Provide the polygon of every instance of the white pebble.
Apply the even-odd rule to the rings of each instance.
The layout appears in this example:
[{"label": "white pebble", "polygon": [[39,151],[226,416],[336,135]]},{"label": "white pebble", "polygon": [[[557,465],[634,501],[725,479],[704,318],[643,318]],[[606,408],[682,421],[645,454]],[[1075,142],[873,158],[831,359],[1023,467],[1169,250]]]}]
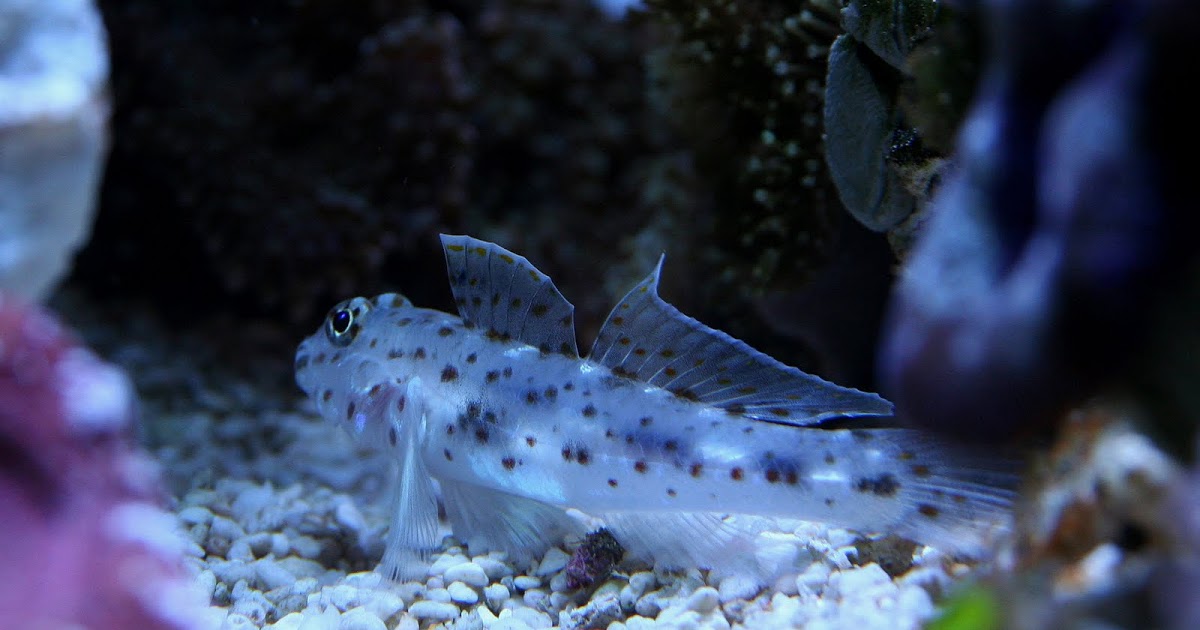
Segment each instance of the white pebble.
[{"label": "white pebble", "polygon": [[260,626],[242,614],[235,612],[226,617],[219,630],[251,630]]},{"label": "white pebble", "polygon": [[490,608],[494,610],[499,610],[502,605],[510,596],[510,592],[508,588],[501,584],[492,584],[484,588],[484,598]]},{"label": "white pebble", "polygon": [[552,610],[561,610],[572,600],[569,596],[562,592],[551,592],[549,599],[549,608]]},{"label": "white pebble", "polygon": [[188,525],[205,524],[210,524],[214,517],[213,513],[208,508],[201,506],[190,506],[181,510],[178,514],[178,518],[184,523]]},{"label": "white pebble", "polygon": [[686,602],[686,609],[703,614],[711,612],[719,606],[720,602],[720,595],[718,591],[711,587],[706,586],[698,589],[689,596]]},{"label": "white pebble", "polygon": [[435,576],[444,575],[450,568],[470,562],[464,556],[456,554],[441,554],[435,557],[434,561],[430,566],[428,570],[428,575]]},{"label": "white pebble", "polygon": [[551,579],[549,586],[551,590],[556,593],[561,593],[570,590],[567,584],[568,580],[565,572],[556,573]]},{"label": "white pebble", "polygon": [[387,630],[386,626],[383,621],[373,614],[361,607],[357,607],[345,612],[341,617],[338,630]]},{"label": "white pebble", "polygon": [[656,584],[656,578],[653,572],[648,571],[636,572],[630,576],[628,585],[635,599],[640,597]]},{"label": "white pebble", "polygon": [[329,602],[343,612],[360,604],[360,597],[358,589],[345,584],[340,584],[326,590],[325,593]]},{"label": "white pebble", "polygon": [[279,621],[264,627],[269,630],[299,630],[304,620],[304,614],[297,612],[292,612],[277,620]]},{"label": "white pebble", "polygon": [[480,556],[473,559],[473,562],[483,569],[489,580],[497,580],[508,575],[512,575],[513,571],[508,565],[496,558],[489,556]]},{"label": "white pebble", "polygon": [[551,617],[547,614],[531,608],[520,608],[513,610],[511,617],[525,623],[531,628],[535,629],[550,628],[553,624]]},{"label": "white pebble", "polygon": [[374,591],[368,601],[364,602],[364,607],[382,620],[388,620],[404,608],[404,600],[399,596],[390,592],[380,591]]},{"label": "white pebble", "polygon": [[877,599],[881,597],[894,595],[898,589],[890,577],[875,562],[861,567],[832,574],[829,581],[829,593],[842,599],[855,598],[864,598]]},{"label": "white pebble", "polygon": [[337,504],[334,510],[334,519],[341,527],[352,532],[357,533],[363,531],[366,527],[363,516],[355,504],[349,500],[343,500]]},{"label": "white pebble", "polygon": [[452,604],[448,603],[432,601],[419,601],[410,605],[408,610],[410,614],[421,620],[448,621],[452,620],[458,617],[459,611],[458,607]]},{"label": "white pebble", "polygon": [[443,588],[430,588],[425,594],[425,599],[436,602],[441,602],[443,603],[450,602],[452,599],[447,589]]},{"label": "white pebble", "polygon": [[527,606],[535,608],[541,605],[547,596],[546,592],[540,589],[528,589],[523,595],[523,600]]},{"label": "white pebble", "polygon": [[737,600],[750,600],[762,590],[759,581],[747,575],[737,574],[725,578],[720,581],[718,588],[721,603],[725,604]]},{"label": "white pebble", "polygon": [[445,579],[452,582],[457,581],[477,587],[481,587],[486,586],[489,582],[488,576],[482,567],[473,562],[467,562],[447,568],[443,573]]},{"label": "white pebble", "polygon": [[570,560],[570,556],[557,547],[551,547],[546,553],[541,562],[535,575],[544,577],[562,570]]},{"label": "white pebble", "polygon": [[818,594],[822,592],[829,581],[831,569],[824,561],[815,561],[796,578],[796,582],[798,590],[807,590]]},{"label": "white pebble", "polygon": [[295,557],[287,557],[276,561],[276,563],[297,577],[297,579],[306,578],[319,578],[325,573],[326,569],[320,564],[314,561]]},{"label": "white pebble", "polygon": [[373,571],[366,571],[347,574],[342,583],[362,589],[372,589],[377,587],[382,583],[383,577],[380,573]]},{"label": "white pebble", "polygon": [[253,563],[257,580],[266,590],[271,590],[290,585],[295,583],[296,579],[287,569],[282,566],[271,557],[267,557]]},{"label": "white pebble", "polygon": [[471,605],[475,604],[479,601],[479,597],[477,593],[463,582],[459,581],[454,581],[446,589],[452,601],[465,605]]},{"label": "white pebble", "polygon": [[254,567],[240,560],[224,561],[218,560],[210,563],[210,567],[218,580],[228,585],[236,584],[240,580],[249,580],[255,578],[255,572]]},{"label": "white pebble", "polygon": [[300,630],[338,630],[340,623],[340,613],[335,607],[328,607],[323,609],[313,609],[305,612],[305,621],[300,625]]},{"label": "white pebble", "polygon": [[210,525],[210,535],[217,536],[232,541],[244,537],[246,534],[245,530],[237,523],[227,518],[219,516],[214,516]]},{"label": "white pebble", "polygon": [[518,576],[513,579],[513,585],[519,590],[523,591],[540,587],[542,583],[541,579],[532,576],[522,575],[523,576]]},{"label": "white pebble", "polygon": [[291,550],[293,550],[298,557],[309,559],[315,559],[320,555],[322,547],[320,542],[311,537],[303,535],[298,535],[289,540]]}]

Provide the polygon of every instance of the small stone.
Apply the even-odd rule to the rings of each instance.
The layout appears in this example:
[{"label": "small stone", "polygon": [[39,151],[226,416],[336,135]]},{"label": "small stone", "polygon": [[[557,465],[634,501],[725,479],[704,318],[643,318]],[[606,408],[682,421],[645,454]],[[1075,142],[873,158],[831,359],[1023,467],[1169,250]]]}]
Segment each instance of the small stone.
[{"label": "small stone", "polygon": [[344,584],[340,584],[324,591],[329,603],[336,607],[343,612],[360,604],[359,590],[351,586]]},{"label": "small stone", "polygon": [[246,535],[245,530],[237,523],[227,518],[219,516],[214,516],[210,524],[210,536],[220,537],[230,541],[240,539]]},{"label": "small stone", "polygon": [[465,605],[471,605],[475,604],[479,601],[479,597],[477,593],[463,582],[459,581],[454,581],[447,587],[447,591],[452,601]]},{"label": "small stone", "polygon": [[862,596],[867,593],[874,593],[890,591],[894,592],[897,588],[885,571],[878,564],[872,563],[859,568],[841,571],[830,576],[829,583],[829,592],[834,595],[843,598]]},{"label": "small stone", "polygon": [[549,609],[556,611],[561,610],[569,604],[571,600],[569,596],[562,592],[552,592],[549,597]]},{"label": "small stone", "polygon": [[439,576],[444,575],[447,570],[455,566],[470,562],[467,558],[458,554],[440,554],[435,557],[428,571],[428,575],[435,576]]},{"label": "small stone", "polygon": [[396,594],[384,591],[375,591],[367,601],[363,603],[363,607],[382,620],[388,620],[404,609],[404,600]]},{"label": "small stone", "polygon": [[484,598],[490,608],[498,611],[506,600],[510,597],[510,592],[508,588],[500,584],[492,584],[484,588]]},{"label": "small stone", "polygon": [[686,609],[702,614],[706,614],[716,609],[720,603],[720,595],[718,591],[711,587],[706,586],[698,589],[689,596],[686,602]]},{"label": "small stone", "polygon": [[224,561],[218,560],[210,563],[210,568],[219,581],[228,585],[232,585],[241,580],[250,580],[255,578],[255,570],[253,566],[239,560],[234,560]]},{"label": "small stone", "polygon": [[271,590],[294,584],[296,580],[295,576],[271,557],[267,557],[253,563],[257,582],[263,586],[266,590]]},{"label": "small stone", "polygon": [[298,612],[293,612],[286,615],[273,624],[264,627],[269,630],[298,630],[302,624],[304,619],[304,615]]},{"label": "small stone", "polygon": [[341,616],[340,622],[338,630],[387,630],[385,623],[375,615],[361,607],[357,607],[347,611]]},{"label": "small stone", "polygon": [[546,553],[538,567],[534,575],[544,577],[558,572],[565,568],[570,559],[570,556],[557,547],[551,547]]},{"label": "small stone", "polygon": [[379,587],[382,583],[383,577],[380,573],[373,571],[365,571],[348,574],[344,577],[343,583],[361,589],[371,589]]},{"label": "small stone", "polygon": [[505,576],[513,575],[513,571],[510,567],[500,560],[491,556],[479,556],[473,559],[473,562],[482,568],[490,581],[498,580]]},{"label": "small stone", "polygon": [[518,576],[513,579],[513,585],[519,590],[524,591],[540,587],[542,583],[541,579],[531,576],[521,575],[523,576]]},{"label": "small stone", "polygon": [[449,603],[430,601],[420,601],[412,604],[408,607],[408,612],[418,619],[446,622],[457,618],[459,614],[459,610],[457,606]]},{"label": "small stone", "polygon": [[447,589],[443,588],[431,588],[426,591],[425,598],[430,601],[446,603],[452,601],[451,595]]},{"label": "small stone", "polygon": [[260,624],[256,623],[246,616],[235,611],[229,615],[220,626],[220,630],[251,630],[260,627]]},{"label": "small stone", "polygon": [[334,520],[344,529],[357,534],[366,529],[365,521],[360,511],[354,503],[348,500],[345,500],[338,503],[334,510]]},{"label": "small stone", "polygon": [[190,506],[181,510],[178,514],[178,518],[184,523],[190,526],[200,524],[208,525],[213,520],[214,516],[212,512],[207,508],[202,506]]},{"label": "small stone", "polygon": [[299,557],[312,560],[318,558],[322,549],[322,544],[312,537],[302,535],[293,536],[289,541],[291,550]]},{"label": "small stone", "polygon": [[555,574],[554,574],[550,581],[549,586],[552,592],[561,593],[571,590],[568,578],[565,572],[560,572]]},{"label": "small stone", "polygon": [[831,569],[828,564],[822,561],[815,561],[796,578],[796,582],[798,590],[806,590],[818,594],[822,593],[829,580],[831,573]]},{"label": "small stone", "polygon": [[718,587],[721,603],[725,604],[737,600],[750,600],[762,590],[761,584],[749,575],[732,575],[721,580]]},{"label": "small stone", "polygon": [[445,579],[452,582],[457,581],[477,587],[481,587],[485,586],[489,583],[489,579],[484,569],[474,562],[467,562],[447,568],[443,573]]},{"label": "small stone", "polygon": [[522,598],[526,605],[533,608],[539,607],[547,597],[547,595],[545,591],[541,589],[530,589],[525,591]]},{"label": "small stone", "polygon": [[511,617],[526,624],[531,628],[535,630],[552,627],[553,621],[549,615],[532,608],[519,608],[512,611]]},{"label": "small stone", "polygon": [[340,623],[340,613],[335,607],[327,607],[322,609],[311,609],[304,612],[305,617],[304,622],[300,625],[300,630],[338,630]]}]

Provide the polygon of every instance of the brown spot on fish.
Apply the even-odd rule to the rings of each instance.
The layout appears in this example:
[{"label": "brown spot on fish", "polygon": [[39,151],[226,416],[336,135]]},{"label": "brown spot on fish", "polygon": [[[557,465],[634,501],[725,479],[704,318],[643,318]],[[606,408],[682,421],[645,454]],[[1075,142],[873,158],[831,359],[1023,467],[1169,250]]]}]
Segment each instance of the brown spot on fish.
[{"label": "brown spot on fish", "polygon": [[785,478],[787,484],[795,486],[798,482],[798,474],[795,470],[791,470],[786,471]]},{"label": "brown spot on fish", "polygon": [[918,505],[918,512],[922,515],[929,518],[937,518],[940,514],[940,510],[932,505],[923,503]]},{"label": "brown spot on fish", "polygon": [[387,354],[387,359],[397,359],[402,358],[405,354],[403,350],[399,349],[391,349]]},{"label": "brown spot on fish", "polygon": [[575,352],[571,345],[567,342],[561,342],[559,349],[560,354],[570,356],[574,356]]},{"label": "brown spot on fish", "polygon": [[411,324],[414,318],[409,317],[405,317],[397,321],[397,327],[403,327],[407,326]]},{"label": "brown spot on fish", "polygon": [[619,485],[616,479],[609,478],[611,479],[608,479],[608,485],[613,488],[615,488]]},{"label": "brown spot on fish", "polygon": [[647,354],[647,350],[641,347],[633,349],[633,354],[637,355],[638,356],[644,356]]},{"label": "brown spot on fish", "polygon": [[645,474],[648,470],[648,466],[646,462],[642,460],[638,460],[634,465],[635,471],[641,474]]},{"label": "brown spot on fish", "polygon": [[402,395],[397,398],[397,409],[399,412],[403,412],[405,408],[406,404],[406,396]]},{"label": "brown spot on fish", "polygon": [[532,436],[526,436],[525,441],[530,448],[535,447],[537,443],[536,437]]},{"label": "brown spot on fish", "polygon": [[446,431],[447,435],[453,435],[455,432],[455,428],[453,424],[447,424],[446,427]]},{"label": "brown spot on fish", "polygon": [[477,295],[471,297],[471,302],[472,306],[476,307],[480,307],[482,304],[482,298]]},{"label": "brown spot on fish", "polygon": [[296,359],[294,366],[296,370],[298,370],[306,368],[308,364],[310,359],[308,355],[302,355]]},{"label": "brown spot on fish", "polygon": [[606,429],[605,433],[605,437],[609,439],[613,439],[615,436],[615,432],[611,429]]},{"label": "brown spot on fish", "polygon": [[326,389],[322,394],[322,401],[326,402],[330,401],[333,396],[333,391],[330,389]]},{"label": "brown spot on fish", "polygon": [[450,327],[444,326],[438,329],[438,335],[442,337],[447,337],[454,334],[454,330]]},{"label": "brown spot on fish", "polygon": [[678,445],[677,441],[673,440],[668,440],[664,442],[663,447],[666,451],[670,452],[674,452],[678,450]]},{"label": "brown spot on fish", "polygon": [[915,454],[910,451],[903,451],[898,454],[898,458],[902,461],[907,461],[911,460],[915,458]]},{"label": "brown spot on fish", "polygon": [[740,403],[733,403],[725,406],[724,408],[728,413],[736,415],[743,414],[745,413],[746,409],[744,405]]},{"label": "brown spot on fish", "polygon": [[443,369],[441,373],[441,382],[451,382],[457,380],[459,375],[457,370],[454,366],[447,364]]},{"label": "brown spot on fish", "polygon": [[525,401],[527,404],[534,405],[539,402],[539,395],[537,391],[533,390],[528,390],[525,394]]},{"label": "brown spot on fish", "polygon": [[572,391],[574,390],[574,386],[573,382],[569,381],[567,381],[563,386],[563,390],[566,391]]},{"label": "brown spot on fish", "polygon": [[470,353],[466,358],[466,362],[469,364],[473,364],[477,362],[477,354],[475,353]]},{"label": "brown spot on fish", "polygon": [[895,495],[900,487],[900,485],[893,474],[885,473],[873,478],[860,478],[855,485],[855,489],[859,492],[864,493],[868,493],[883,497],[890,497]]},{"label": "brown spot on fish", "polygon": [[610,320],[613,325],[621,326],[624,322],[624,318],[620,316],[615,316],[617,317],[614,317]]},{"label": "brown spot on fish", "polygon": [[770,413],[778,417],[786,417],[790,416],[790,411],[787,409],[778,407],[774,407],[769,409]]},{"label": "brown spot on fish", "polygon": [[373,398],[380,394],[384,387],[384,383],[377,383],[371,387],[368,391],[368,396]]},{"label": "brown spot on fish", "polygon": [[660,356],[667,358],[672,358],[676,356],[675,350],[669,349],[664,349],[659,352]]},{"label": "brown spot on fish", "polygon": [[481,414],[481,403],[473,401],[468,403],[465,412],[466,419],[474,420],[479,418]]},{"label": "brown spot on fish", "polygon": [[531,314],[536,317],[543,317],[548,312],[549,308],[546,304],[535,304],[530,310]]},{"label": "brown spot on fish", "polygon": [[486,372],[485,379],[487,383],[493,383],[497,381],[499,377],[499,372],[494,370]]},{"label": "brown spot on fish", "polygon": [[664,374],[669,377],[673,377],[677,376],[678,372],[673,368],[668,367],[663,370]]},{"label": "brown spot on fish", "polygon": [[448,449],[443,449],[443,453],[444,457],[447,461],[453,461],[453,456],[450,450]]},{"label": "brown spot on fish", "polygon": [[573,451],[569,445],[562,447],[561,454],[564,460],[569,462],[573,460]]},{"label": "brown spot on fish", "polygon": [[558,391],[557,388],[553,386],[548,386],[543,393],[543,395],[547,400],[552,402],[556,400],[557,395]]},{"label": "brown spot on fish", "polygon": [[590,462],[590,452],[585,448],[579,448],[576,456],[576,460],[579,464],[584,465],[588,465]]},{"label": "brown spot on fish", "polygon": [[623,336],[617,340],[618,344],[625,346],[631,345],[632,341],[629,337]]},{"label": "brown spot on fish", "polygon": [[688,388],[678,388],[670,391],[676,396],[688,400],[695,401],[699,400],[697,394]]},{"label": "brown spot on fish", "polygon": [[825,498],[824,500],[824,504],[828,507],[833,507],[835,503],[833,498]]},{"label": "brown spot on fish", "polygon": [[652,417],[647,416],[640,418],[639,423],[641,427],[647,427],[651,425],[653,421]]},{"label": "brown spot on fish", "polygon": [[737,389],[737,393],[747,395],[757,393],[758,389],[752,386],[748,386]]},{"label": "brown spot on fish", "polygon": [[488,442],[490,435],[489,431],[485,428],[479,427],[475,429],[474,435],[477,441],[481,444],[485,444]]},{"label": "brown spot on fish", "polygon": [[703,464],[697,462],[692,464],[689,469],[690,475],[694,478],[698,478],[702,475],[703,469]]},{"label": "brown spot on fish", "polygon": [[591,418],[595,416],[597,412],[596,407],[590,403],[584,407],[582,411],[582,416]]},{"label": "brown spot on fish", "polygon": [[824,462],[828,465],[832,465],[836,463],[836,459],[832,453],[826,452],[824,456]]},{"label": "brown spot on fish", "polygon": [[515,309],[521,307],[523,303],[520,297],[513,297],[510,303],[511,308]]},{"label": "brown spot on fish", "polygon": [[514,469],[516,465],[516,460],[512,457],[506,457],[502,459],[502,464],[505,469],[510,471]]},{"label": "brown spot on fish", "polygon": [[511,366],[503,368],[503,369],[502,373],[505,378],[511,378],[513,371]]},{"label": "brown spot on fish", "polygon": [[776,469],[771,469],[766,470],[765,477],[768,482],[773,484],[779,482],[781,477],[780,472]]},{"label": "brown spot on fish", "polygon": [[874,435],[870,431],[859,429],[851,430],[851,434],[854,439],[861,442],[865,442],[870,441],[874,439]]},{"label": "brown spot on fish", "polygon": [[356,405],[353,401],[348,404],[346,412],[346,419],[351,420],[355,414],[356,409]]},{"label": "brown spot on fish", "polygon": [[740,467],[735,467],[731,469],[730,474],[731,479],[735,481],[742,481],[744,477],[744,470]]},{"label": "brown spot on fish", "polygon": [[675,490],[671,488],[667,488],[666,492],[668,496],[673,497],[677,496],[677,494]]},{"label": "brown spot on fish", "polygon": [[419,360],[426,358],[426,351],[424,347],[419,347],[415,349],[413,354],[414,358]]},{"label": "brown spot on fish", "polygon": [[388,438],[391,446],[396,446],[398,439],[396,430],[394,426],[389,428]]},{"label": "brown spot on fish", "polygon": [[920,478],[927,478],[931,476],[931,472],[930,468],[926,465],[919,464],[911,466],[911,470],[914,475]]}]

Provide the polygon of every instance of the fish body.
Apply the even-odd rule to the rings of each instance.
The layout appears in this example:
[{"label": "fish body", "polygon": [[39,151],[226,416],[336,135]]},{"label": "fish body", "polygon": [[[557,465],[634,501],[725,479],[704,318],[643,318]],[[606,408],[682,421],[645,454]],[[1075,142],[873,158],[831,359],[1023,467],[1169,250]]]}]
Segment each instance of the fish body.
[{"label": "fish body", "polygon": [[[822,428],[828,419],[890,415],[891,405],[878,396],[830,383],[781,363],[680,313],[656,295],[660,265],[613,309],[586,359],[576,351],[572,308],[547,277],[521,257],[493,244],[463,236],[442,236],[459,315],[416,307],[397,293],[349,300],[334,307],[321,329],[302,343],[296,357],[296,380],[322,413],[364,440],[394,448],[397,458],[395,513],[383,565],[392,575],[410,574],[438,543],[435,479],[457,536],[521,556],[535,554],[575,526],[563,510],[570,507],[604,517],[622,545],[655,558],[710,565],[735,552],[740,536],[717,513],[735,513],[817,520],[860,530],[898,532],[922,541],[967,548],[978,543],[978,521],[997,521],[1011,498],[998,474],[914,431],[898,428]],[[697,534],[685,547],[677,538],[682,530]]]}]

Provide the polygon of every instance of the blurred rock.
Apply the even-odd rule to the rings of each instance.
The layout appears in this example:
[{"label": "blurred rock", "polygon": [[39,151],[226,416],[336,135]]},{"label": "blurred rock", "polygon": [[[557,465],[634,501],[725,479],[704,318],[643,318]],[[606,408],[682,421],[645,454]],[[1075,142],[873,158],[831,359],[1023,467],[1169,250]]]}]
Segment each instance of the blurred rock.
[{"label": "blurred rock", "polygon": [[158,467],[133,444],[136,401],[132,386],[123,371],[98,359],[50,316],[35,307],[23,306],[7,295],[0,295],[0,506],[0,609],[5,627],[22,628],[88,627],[97,630],[184,628],[199,626],[204,601],[186,578],[182,566],[185,543],[175,530],[176,518],[159,509]]},{"label": "blurred rock", "polygon": [[108,100],[107,96],[108,60],[104,31],[98,14],[89,0],[0,0],[0,215],[0,290],[34,301],[44,299],[70,267],[76,249],[83,244],[90,232],[96,192],[107,147]]}]

